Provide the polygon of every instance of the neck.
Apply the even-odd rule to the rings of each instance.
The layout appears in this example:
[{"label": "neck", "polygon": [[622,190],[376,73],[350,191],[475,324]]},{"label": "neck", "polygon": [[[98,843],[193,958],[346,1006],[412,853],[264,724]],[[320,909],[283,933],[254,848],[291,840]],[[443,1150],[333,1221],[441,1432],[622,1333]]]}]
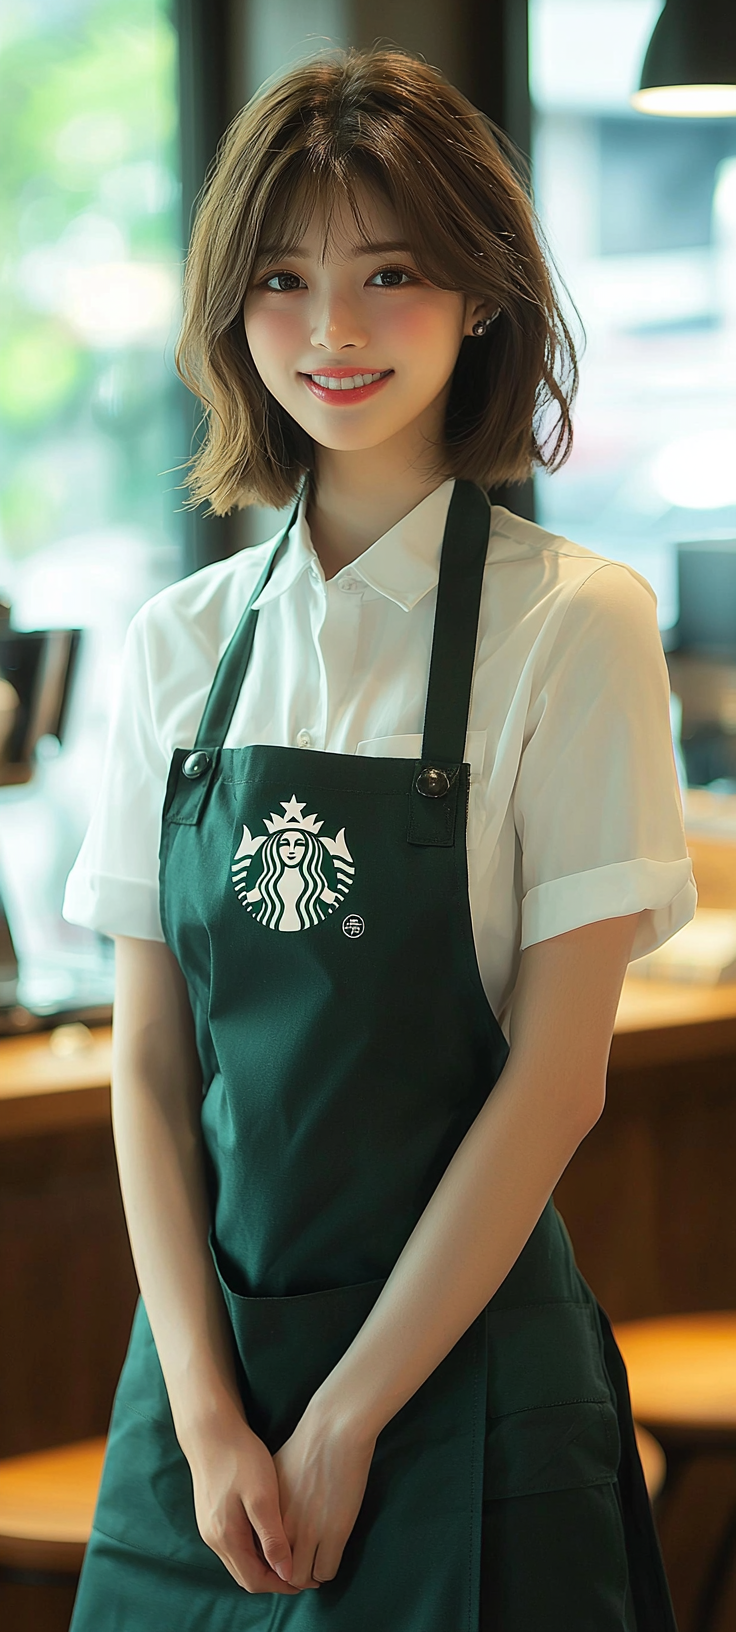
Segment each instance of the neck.
[{"label": "neck", "polygon": [[319,448],[312,494],[308,505],[307,516],[312,541],[326,577],[330,578],[360,555],[447,479],[447,473],[427,458],[427,443],[423,442],[422,457],[407,457],[407,449],[399,445],[401,439],[393,438],[372,448],[348,451]]}]

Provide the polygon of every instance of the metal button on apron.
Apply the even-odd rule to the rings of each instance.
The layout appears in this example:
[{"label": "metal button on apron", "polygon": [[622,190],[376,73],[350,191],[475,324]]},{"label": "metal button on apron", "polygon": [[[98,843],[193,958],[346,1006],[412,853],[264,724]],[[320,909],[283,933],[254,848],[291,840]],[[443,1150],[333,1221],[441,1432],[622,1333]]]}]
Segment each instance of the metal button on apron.
[{"label": "metal button on apron", "polygon": [[443,797],[448,793],[451,783],[447,772],[439,768],[426,767],[419,774],[416,781],[417,790],[426,797],[434,798]]},{"label": "metal button on apron", "polygon": [[210,757],[205,751],[197,751],[189,755],[182,765],[183,774],[190,779],[196,779],[203,775],[209,766],[210,762]]}]

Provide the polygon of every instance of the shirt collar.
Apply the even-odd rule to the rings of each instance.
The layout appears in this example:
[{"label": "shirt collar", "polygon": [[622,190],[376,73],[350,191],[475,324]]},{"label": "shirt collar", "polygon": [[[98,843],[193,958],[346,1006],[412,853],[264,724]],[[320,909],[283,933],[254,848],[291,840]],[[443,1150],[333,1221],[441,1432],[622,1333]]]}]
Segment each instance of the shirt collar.
[{"label": "shirt collar", "polygon": [[[408,611],[437,584],[442,540],[455,479],[450,477],[430,494],[372,545],[334,577],[337,583],[343,574],[361,578],[367,585]],[[268,583],[253,605],[257,608],[285,593],[316,558],[306,518],[306,495],[305,491],[283,550]]]}]

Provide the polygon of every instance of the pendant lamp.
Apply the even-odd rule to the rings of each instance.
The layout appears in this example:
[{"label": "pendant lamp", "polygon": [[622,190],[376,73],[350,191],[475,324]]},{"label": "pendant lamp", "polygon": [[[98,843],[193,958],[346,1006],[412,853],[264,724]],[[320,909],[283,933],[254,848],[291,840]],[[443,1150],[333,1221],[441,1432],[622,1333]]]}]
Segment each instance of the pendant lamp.
[{"label": "pendant lamp", "polygon": [[639,89],[629,100],[637,110],[650,114],[675,117],[711,117],[736,116],[736,0],[667,0],[652,33],[643,65]]}]

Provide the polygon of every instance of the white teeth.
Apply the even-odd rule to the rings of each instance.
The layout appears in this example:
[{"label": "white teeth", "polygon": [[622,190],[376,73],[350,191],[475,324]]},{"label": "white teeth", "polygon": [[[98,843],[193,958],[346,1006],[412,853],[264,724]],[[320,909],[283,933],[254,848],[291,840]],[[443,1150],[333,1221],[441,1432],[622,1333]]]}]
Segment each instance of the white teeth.
[{"label": "white teeth", "polygon": [[382,377],[380,372],[341,378],[333,376],[321,376],[315,373],[310,376],[314,382],[324,388],[332,390],[344,390],[354,389],[374,382]]}]

